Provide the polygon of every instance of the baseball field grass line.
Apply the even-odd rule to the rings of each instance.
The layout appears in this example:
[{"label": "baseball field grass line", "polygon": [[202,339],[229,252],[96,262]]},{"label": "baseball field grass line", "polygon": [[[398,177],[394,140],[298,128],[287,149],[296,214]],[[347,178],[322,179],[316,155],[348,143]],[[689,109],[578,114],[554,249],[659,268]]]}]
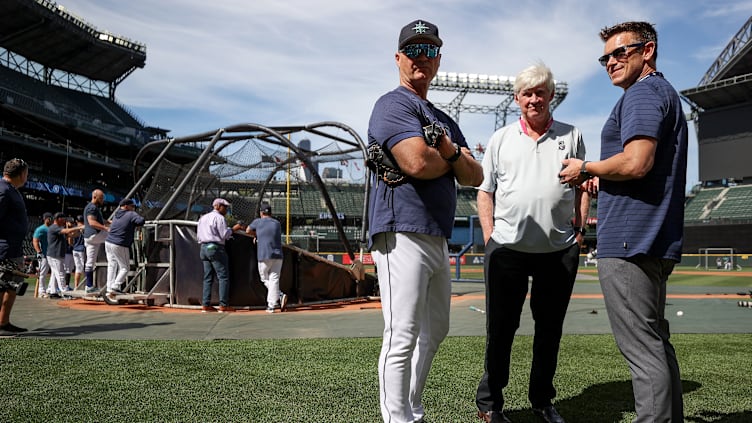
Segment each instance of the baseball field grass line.
[{"label": "baseball field grass line", "polygon": [[[708,293],[706,294],[667,294],[667,298],[672,299],[696,299],[698,300],[707,299],[750,300],[750,295],[743,295],[735,293],[733,294],[714,294]],[[571,296],[572,299],[603,299],[603,295],[599,293],[573,293]],[[453,299],[474,300],[478,301],[486,299],[484,294],[465,294],[461,296],[453,296]],[[527,299],[531,298],[529,292],[526,297]]]}]

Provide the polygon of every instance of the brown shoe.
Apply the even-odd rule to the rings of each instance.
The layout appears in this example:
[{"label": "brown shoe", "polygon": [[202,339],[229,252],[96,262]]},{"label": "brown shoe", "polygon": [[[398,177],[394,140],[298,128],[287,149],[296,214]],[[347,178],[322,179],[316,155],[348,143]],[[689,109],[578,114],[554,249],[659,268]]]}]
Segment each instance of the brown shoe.
[{"label": "brown shoe", "polygon": [[202,306],[202,312],[204,313],[211,312],[215,312],[217,311],[214,307],[210,306]]},{"label": "brown shoe", "polygon": [[229,313],[237,311],[232,307],[230,306],[224,306],[220,305],[219,308],[219,312],[222,313]]},{"label": "brown shoe", "polygon": [[511,420],[506,417],[502,411],[478,411],[478,417],[487,423],[511,423]]}]

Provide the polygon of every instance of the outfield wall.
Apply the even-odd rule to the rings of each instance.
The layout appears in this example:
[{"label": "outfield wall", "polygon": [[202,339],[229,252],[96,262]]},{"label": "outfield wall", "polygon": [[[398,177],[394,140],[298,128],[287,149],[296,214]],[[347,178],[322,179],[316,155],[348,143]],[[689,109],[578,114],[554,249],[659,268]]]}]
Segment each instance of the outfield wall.
[{"label": "outfield wall", "polygon": [[752,253],[752,224],[719,224],[709,223],[700,225],[685,225],[683,251],[686,253],[696,253],[702,248],[733,248],[738,252]]},{"label": "outfield wall", "polygon": [[[681,262],[677,265],[694,267],[701,266],[704,270],[705,262],[705,254],[683,254]],[[333,262],[345,265],[350,265],[351,261],[347,255],[340,252],[320,252],[319,256]],[[479,266],[484,264],[484,254],[465,254],[460,259],[460,266]],[[752,271],[752,254],[733,254],[733,261],[734,265],[740,265],[744,271]],[[716,258],[721,258],[722,263],[725,258],[729,256],[728,254],[708,254],[709,265],[711,270],[715,270],[715,262]],[[364,265],[372,265],[373,263],[370,254],[365,253],[361,260]],[[585,267],[586,254],[580,254],[580,265]],[[455,258],[450,257],[450,265],[455,266]]]}]

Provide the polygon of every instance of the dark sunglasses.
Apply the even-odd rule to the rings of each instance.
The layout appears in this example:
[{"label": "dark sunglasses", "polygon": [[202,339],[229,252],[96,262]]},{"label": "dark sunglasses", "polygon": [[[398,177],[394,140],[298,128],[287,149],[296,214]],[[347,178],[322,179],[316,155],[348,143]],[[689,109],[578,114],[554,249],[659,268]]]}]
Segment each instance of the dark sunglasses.
[{"label": "dark sunglasses", "polygon": [[430,44],[410,44],[403,47],[400,52],[406,55],[409,59],[414,59],[418,57],[422,54],[425,54],[427,58],[432,59],[437,57],[439,53],[440,47]]},{"label": "dark sunglasses", "polygon": [[605,67],[609,61],[610,57],[614,57],[617,60],[623,59],[628,56],[627,49],[633,47],[640,47],[644,46],[647,42],[638,42],[640,43],[635,43],[624,46],[619,47],[615,49],[610,53],[604,55],[598,58],[598,62]]}]

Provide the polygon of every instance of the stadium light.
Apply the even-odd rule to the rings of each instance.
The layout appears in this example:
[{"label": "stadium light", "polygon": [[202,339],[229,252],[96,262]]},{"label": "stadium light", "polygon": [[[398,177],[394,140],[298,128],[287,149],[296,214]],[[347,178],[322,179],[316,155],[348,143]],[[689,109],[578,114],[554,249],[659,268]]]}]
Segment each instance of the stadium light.
[{"label": "stadium light", "polygon": [[491,75],[483,74],[447,72],[438,72],[431,84],[431,88],[441,91],[466,91],[471,93],[494,94],[507,94],[512,93],[514,78],[505,76]]},{"label": "stadium light", "polygon": [[[445,72],[438,72],[430,84],[430,88],[437,91],[446,91],[459,93],[450,103],[435,103],[435,105],[446,112],[458,122],[460,112],[491,114],[496,115],[495,130],[506,125],[506,118],[511,115],[519,115],[519,110],[514,104],[514,94],[513,87],[515,78],[506,76],[469,73]],[[463,100],[468,93],[483,94],[502,96],[501,100],[496,106],[483,105],[463,104]],[[566,83],[561,81],[555,81],[555,93],[550,105],[551,110],[555,109],[564,99],[568,93],[568,87]]]}]

